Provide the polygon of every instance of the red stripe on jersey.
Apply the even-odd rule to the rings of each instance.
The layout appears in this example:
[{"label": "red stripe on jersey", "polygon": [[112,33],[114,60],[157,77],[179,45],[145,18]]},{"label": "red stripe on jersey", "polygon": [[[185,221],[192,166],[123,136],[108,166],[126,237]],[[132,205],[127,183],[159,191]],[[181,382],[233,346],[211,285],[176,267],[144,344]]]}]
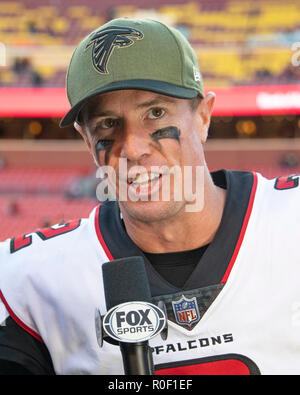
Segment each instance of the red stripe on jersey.
[{"label": "red stripe on jersey", "polygon": [[234,251],[225,273],[221,281],[221,283],[225,283],[227,280],[238,255],[241,245],[243,241],[244,237],[248,224],[251,214],[254,202],[255,195],[257,188],[257,174],[254,172],[252,172],[253,176],[253,183],[251,192],[247,209],[244,219],[240,234]]},{"label": "red stripe on jersey", "polygon": [[95,217],[95,227],[97,236],[100,243],[105,252],[105,253],[110,261],[114,260],[114,259],[109,250],[102,236],[101,229],[100,231],[99,217],[101,206],[102,205],[99,205],[96,210]]},{"label": "red stripe on jersey", "polygon": [[0,297],[7,310],[9,314],[16,323],[18,325],[27,332],[38,340],[42,342],[43,342],[43,340],[35,331],[30,328],[19,319],[10,307],[5,298],[3,294],[0,289]]}]

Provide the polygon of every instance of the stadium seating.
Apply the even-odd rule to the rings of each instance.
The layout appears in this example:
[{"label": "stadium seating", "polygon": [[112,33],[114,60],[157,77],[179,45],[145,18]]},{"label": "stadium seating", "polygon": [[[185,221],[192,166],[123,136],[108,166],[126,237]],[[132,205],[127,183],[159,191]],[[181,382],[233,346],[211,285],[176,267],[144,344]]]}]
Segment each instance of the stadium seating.
[{"label": "stadium seating", "polygon": [[32,194],[35,193],[42,194],[40,193],[49,194],[62,194],[68,186],[80,176],[85,174],[85,172],[81,172],[77,169],[51,168],[41,169],[43,168],[33,168],[9,167],[0,170],[0,193],[28,193]]},{"label": "stadium seating", "polygon": [[299,75],[288,74],[284,73],[291,61],[291,44],[300,40],[300,4],[295,0],[282,1],[278,0],[254,0],[250,2],[233,0],[201,0],[187,2],[183,0],[153,0],[150,7],[136,0],[132,0],[128,6],[120,0],[104,0],[100,2],[95,0],[65,2],[61,0],[41,2],[37,0],[9,1],[0,0],[0,41],[11,47],[12,59],[20,52],[19,48],[23,47],[22,54],[29,59],[29,71],[25,72],[26,76],[11,71],[12,65],[1,73],[0,84],[8,86],[28,86],[33,85],[60,86],[64,84],[66,68],[75,44],[85,35],[112,17],[127,16],[131,17],[142,16],[160,19],[176,26],[189,38],[198,53],[202,72],[209,80],[210,85],[230,85],[256,83],[263,77],[265,82],[274,83],[274,78],[280,83],[299,82]]},{"label": "stadium seating", "polygon": [[90,199],[76,199],[74,200],[56,196],[35,196],[31,197],[26,195],[18,198],[8,196],[4,197],[0,196],[0,214],[1,218],[0,237],[0,242],[8,238],[32,232],[40,228],[48,227],[63,222],[67,223],[69,220],[87,217],[92,209],[98,203]]},{"label": "stadium seating", "polygon": [[0,241],[10,237],[24,233],[33,231],[38,228],[50,226],[60,222],[88,216],[92,208],[96,206],[99,202],[96,200],[95,193],[89,193],[88,187],[82,190],[78,190],[82,177],[88,176],[86,169],[74,168],[49,168],[45,167],[41,168],[35,168],[16,166],[8,166],[0,169]]}]

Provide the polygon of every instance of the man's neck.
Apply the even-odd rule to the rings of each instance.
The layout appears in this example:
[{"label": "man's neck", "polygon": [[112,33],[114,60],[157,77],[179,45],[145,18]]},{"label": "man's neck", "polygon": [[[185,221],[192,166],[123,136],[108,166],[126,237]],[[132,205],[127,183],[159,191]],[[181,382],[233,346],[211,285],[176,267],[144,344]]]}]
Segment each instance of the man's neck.
[{"label": "man's neck", "polygon": [[138,247],[145,252],[162,253],[190,250],[209,244],[213,239],[219,227],[223,213],[226,197],[226,190],[220,188],[213,184],[210,175],[205,182],[204,205],[203,209],[198,212],[187,212],[183,210],[172,217],[165,220],[146,222],[135,220],[123,211],[123,218],[126,229],[129,236]]}]

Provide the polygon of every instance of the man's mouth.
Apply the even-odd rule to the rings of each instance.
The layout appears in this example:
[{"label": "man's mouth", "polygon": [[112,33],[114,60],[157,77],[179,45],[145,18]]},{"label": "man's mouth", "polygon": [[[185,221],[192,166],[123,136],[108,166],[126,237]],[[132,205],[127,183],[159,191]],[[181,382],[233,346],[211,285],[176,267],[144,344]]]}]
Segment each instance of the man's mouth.
[{"label": "man's mouth", "polygon": [[128,177],[128,181],[127,183],[128,187],[129,199],[133,199],[135,201],[140,199],[143,200],[150,200],[154,199],[156,201],[158,200],[156,196],[159,192],[161,186],[162,174],[158,173],[147,172],[143,172],[133,177]]},{"label": "man's mouth", "polygon": [[152,186],[161,176],[161,174],[157,173],[149,173],[145,172],[145,173],[138,174],[134,177],[128,177],[128,184],[134,186],[134,187],[147,188]]}]

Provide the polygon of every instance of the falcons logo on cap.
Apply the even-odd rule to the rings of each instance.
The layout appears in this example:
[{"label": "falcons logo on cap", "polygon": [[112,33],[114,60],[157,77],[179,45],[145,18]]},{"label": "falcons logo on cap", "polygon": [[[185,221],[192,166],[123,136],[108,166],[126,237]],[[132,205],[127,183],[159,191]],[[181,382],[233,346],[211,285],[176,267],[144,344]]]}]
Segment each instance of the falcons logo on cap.
[{"label": "falcons logo on cap", "polygon": [[122,48],[130,46],[135,43],[134,39],[142,39],[144,36],[142,32],[133,28],[125,27],[112,26],[94,33],[86,47],[86,49],[93,45],[92,58],[93,64],[97,71],[103,74],[108,74],[107,65],[108,61],[115,47]]}]

